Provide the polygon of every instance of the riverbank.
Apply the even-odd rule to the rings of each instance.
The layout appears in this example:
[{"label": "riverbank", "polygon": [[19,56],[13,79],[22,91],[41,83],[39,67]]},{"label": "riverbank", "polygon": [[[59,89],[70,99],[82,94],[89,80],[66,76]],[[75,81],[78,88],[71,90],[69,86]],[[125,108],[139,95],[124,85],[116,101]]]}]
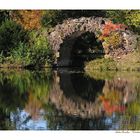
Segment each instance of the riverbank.
[{"label": "riverbank", "polygon": [[90,75],[94,74],[94,70],[107,71],[105,70],[116,71],[140,71],[140,53],[138,52],[134,52],[126,55],[124,55],[120,58],[116,59],[107,58],[104,58],[93,60],[89,62],[86,63],[84,69],[87,74]]},{"label": "riverbank", "polygon": [[33,66],[29,65],[25,66],[27,65],[18,64],[14,64],[4,63],[5,64],[0,64],[0,69],[22,69],[20,70],[25,69],[31,70],[34,69],[42,69],[51,68],[53,67],[49,64],[47,64],[40,66]]}]

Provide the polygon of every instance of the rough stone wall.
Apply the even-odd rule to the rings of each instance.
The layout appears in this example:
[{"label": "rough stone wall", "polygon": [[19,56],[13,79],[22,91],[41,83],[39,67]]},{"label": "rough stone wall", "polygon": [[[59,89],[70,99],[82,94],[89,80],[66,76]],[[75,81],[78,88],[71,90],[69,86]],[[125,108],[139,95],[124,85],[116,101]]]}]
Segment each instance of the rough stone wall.
[{"label": "rough stone wall", "polygon": [[56,25],[53,29],[51,33],[48,35],[48,39],[50,44],[56,55],[56,60],[57,62],[57,57],[61,55],[58,54],[61,44],[62,44],[64,40],[71,38],[75,38],[79,36],[83,33],[88,32],[92,32],[97,36],[99,32],[101,32],[103,25],[103,23],[107,21],[107,19],[104,19],[100,17],[99,18],[91,17],[88,18],[82,17],[78,19],[70,19],[66,20],[61,24]]},{"label": "rough stone wall", "polygon": [[[104,24],[107,22],[110,22],[110,20],[105,18],[99,17],[80,17],[82,18],[74,19],[69,19],[65,20],[62,24],[59,24],[54,27],[49,35],[47,35],[49,42],[56,55],[56,60],[58,55],[59,57],[59,54],[58,53],[61,45],[64,41],[65,40],[71,38],[75,38],[79,36],[83,33],[88,32],[93,32],[97,38],[101,32],[102,32]],[[120,54],[127,53],[134,50],[135,46],[137,41],[137,39],[136,35],[132,34],[134,33],[128,30],[124,30],[122,33],[123,42],[122,43],[122,48],[117,50],[116,53],[110,51],[110,54],[107,55],[111,56],[115,56],[116,57],[120,55]],[[103,48],[105,48],[104,45]]]}]

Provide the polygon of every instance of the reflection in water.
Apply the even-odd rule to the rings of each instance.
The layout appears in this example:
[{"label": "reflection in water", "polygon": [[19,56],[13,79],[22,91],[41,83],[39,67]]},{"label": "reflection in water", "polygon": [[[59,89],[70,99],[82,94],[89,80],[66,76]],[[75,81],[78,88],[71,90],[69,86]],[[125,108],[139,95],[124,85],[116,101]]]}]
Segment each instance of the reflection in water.
[{"label": "reflection in water", "polygon": [[128,73],[120,72],[122,73],[114,72],[103,72],[95,71],[93,75],[89,77],[82,72],[78,70],[59,69],[58,71],[50,71],[52,70],[44,71],[4,71],[4,70],[0,72],[0,121],[0,129],[9,130],[45,130],[49,129],[54,130],[71,130],[75,129],[88,130],[88,129],[93,130],[124,129],[139,130],[140,128],[140,74],[135,72]]}]

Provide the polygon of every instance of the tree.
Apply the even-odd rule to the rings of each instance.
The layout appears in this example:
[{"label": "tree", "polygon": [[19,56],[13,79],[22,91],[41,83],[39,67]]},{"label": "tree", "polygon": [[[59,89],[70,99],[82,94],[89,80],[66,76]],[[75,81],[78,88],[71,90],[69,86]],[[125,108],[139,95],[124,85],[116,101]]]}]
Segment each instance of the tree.
[{"label": "tree", "polygon": [[17,11],[13,11],[11,15],[11,16],[13,19],[15,21],[19,24],[23,26],[25,30],[26,29],[30,30],[34,29],[38,29],[41,28],[41,23],[40,23],[42,15],[43,15],[44,11],[42,10],[21,10]]},{"label": "tree", "polygon": [[138,33],[140,34],[140,10],[109,10],[106,12],[106,16],[110,18],[115,22],[119,23],[123,23],[127,25],[133,29],[131,30],[133,30]]}]

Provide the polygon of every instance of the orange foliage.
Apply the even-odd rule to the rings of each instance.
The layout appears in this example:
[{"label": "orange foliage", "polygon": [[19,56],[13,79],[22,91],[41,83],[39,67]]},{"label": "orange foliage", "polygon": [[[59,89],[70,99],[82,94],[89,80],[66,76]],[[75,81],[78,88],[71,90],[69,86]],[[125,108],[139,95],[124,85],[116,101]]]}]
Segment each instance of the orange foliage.
[{"label": "orange foliage", "polygon": [[122,30],[126,30],[124,29],[128,27],[123,24],[114,24],[111,22],[107,22],[103,27],[102,36],[109,36],[109,34],[113,31]]},{"label": "orange foliage", "polygon": [[103,102],[102,103],[105,111],[108,115],[110,115],[114,112],[124,112],[126,108],[124,107],[126,106],[117,105],[113,104],[115,105],[111,104],[111,101],[107,99],[102,96],[101,95],[99,99]]},{"label": "orange foliage", "polygon": [[44,11],[38,10],[21,10],[17,11],[13,11],[12,15],[12,19],[17,22],[17,23],[21,25],[26,29],[30,30],[35,29],[39,29],[41,26],[41,22],[40,24],[41,18],[42,16]]},{"label": "orange foliage", "polygon": [[106,53],[110,52],[109,51],[108,48],[110,47],[115,48],[119,48],[122,44],[122,37],[120,32],[117,31],[126,31],[124,30],[128,27],[126,25],[122,24],[115,24],[110,21],[111,22],[106,22],[105,25],[103,25],[102,31],[100,37],[99,35],[99,40],[103,42],[103,45]]}]

